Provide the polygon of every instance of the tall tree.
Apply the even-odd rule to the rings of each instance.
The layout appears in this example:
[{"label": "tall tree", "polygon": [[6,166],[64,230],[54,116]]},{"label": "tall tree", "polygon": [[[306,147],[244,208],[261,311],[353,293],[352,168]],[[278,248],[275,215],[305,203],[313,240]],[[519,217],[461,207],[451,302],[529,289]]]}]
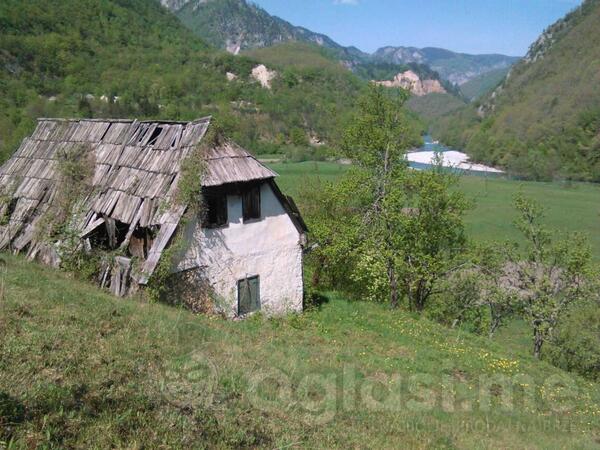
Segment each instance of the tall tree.
[{"label": "tall tree", "polygon": [[439,282],[464,265],[463,259],[465,242],[463,216],[468,204],[462,193],[455,188],[459,180],[458,176],[443,170],[439,166],[433,170],[420,171],[412,170],[407,172],[404,187],[406,207],[399,211],[395,210],[395,231],[392,236],[399,272],[401,273],[403,290],[412,310],[422,311],[433,294],[437,293]]},{"label": "tall tree", "polygon": [[460,194],[449,189],[455,178],[440,171],[417,172],[408,168],[405,153],[412,141],[412,132],[402,108],[407,93],[401,92],[396,96],[380,87],[370,86],[368,92],[360,100],[356,114],[344,135],[343,150],[354,163],[340,183],[326,187],[320,204],[315,236],[320,244],[316,257],[318,279],[322,268],[327,268],[331,278],[347,290],[360,293],[369,299],[378,300],[387,296],[392,307],[398,307],[402,295],[407,297],[412,308],[422,311],[437,282],[449,268],[448,256],[462,246],[462,214],[464,203]]},{"label": "tall tree", "polygon": [[399,293],[393,234],[396,230],[395,224],[396,214],[404,206],[405,200],[403,182],[407,168],[405,153],[410,144],[408,138],[409,132],[404,113],[401,108],[407,98],[406,91],[398,91],[397,98],[391,98],[384,88],[371,85],[366,95],[360,99],[358,111],[344,135],[343,149],[352,160],[355,166],[348,176],[350,187],[356,193],[362,191],[363,204],[361,213],[362,219],[356,237],[373,248],[377,248],[385,265],[392,307],[397,307],[399,303]]}]

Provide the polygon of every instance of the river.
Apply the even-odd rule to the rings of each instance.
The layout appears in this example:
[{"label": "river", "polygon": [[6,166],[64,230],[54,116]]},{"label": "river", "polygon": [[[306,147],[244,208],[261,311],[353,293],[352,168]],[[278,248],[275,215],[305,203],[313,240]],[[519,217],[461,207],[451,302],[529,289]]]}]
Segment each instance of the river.
[{"label": "river", "polygon": [[429,136],[425,136],[425,143],[423,147],[417,150],[407,153],[407,159],[411,167],[419,170],[424,169],[431,168],[434,163],[435,154],[440,154],[442,161],[442,166],[449,168],[450,170],[462,172],[475,175],[501,175],[505,173],[502,170],[480,164],[470,162],[468,155],[462,152],[451,149],[435,141]]}]

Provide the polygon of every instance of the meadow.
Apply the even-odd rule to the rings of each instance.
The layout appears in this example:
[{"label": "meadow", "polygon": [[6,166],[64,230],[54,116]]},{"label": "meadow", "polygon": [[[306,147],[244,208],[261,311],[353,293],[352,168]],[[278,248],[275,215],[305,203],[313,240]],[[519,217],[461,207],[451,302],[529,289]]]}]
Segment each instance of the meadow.
[{"label": "meadow", "polygon": [[0,447],[17,448],[162,448],[459,448],[599,448],[600,436],[600,386],[533,359],[525,349],[441,326],[401,310],[391,311],[383,304],[347,301],[327,293],[320,304],[301,315],[268,319],[258,315],[240,322],[195,315],[181,309],[134,299],[116,299],[64,273],[3,254],[0,325]]},{"label": "meadow", "polygon": [[[522,181],[500,178],[463,175],[460,180],[460,188],[472,202],[472,208],[467,214],[465,220],[469,236],[475,240],[496,241],[503,241],[507,240],[520,242],[520,236],[513,224],[516,214],[513,205],[513,197],[520,191],[541,203],[546,209],[545,224],[551,229],[559,233],[581,232],[586,234],[590,239],[596,258],[600,259],[600,188],[598,184],[579,183],[557,183]],[[284,191],[292,195],[301,197],[302,187],[318,178],[324,181],[334,181],[343,175],[348,166],[327,162],[284,163],[269,164],[280,175],[278,182]]]}]

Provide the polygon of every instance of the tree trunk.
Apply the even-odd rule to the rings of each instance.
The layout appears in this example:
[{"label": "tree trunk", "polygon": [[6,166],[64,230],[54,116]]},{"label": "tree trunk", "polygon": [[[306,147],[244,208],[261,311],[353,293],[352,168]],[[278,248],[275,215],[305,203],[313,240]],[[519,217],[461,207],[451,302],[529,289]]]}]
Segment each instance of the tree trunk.
[{"label": "tree trunk", "polygon": [[422,313],[424,310],[424,303],[423,299],[420,298],[420,295],[416,300],[416,308],[417,312]]},{"label": "tree trunk", "polygon": [[322,269],[324,264],[324,258],[321,256],[319,256],[317,262],[317,263],[312,275],[312,279],[311,284],[313,288],[317,288],[320,284],[321,276]]},{"label": "tree trunk", "polygon": [[534,330],[534,350],[533,354],[536,359],[540,359],[542,346],[543,346],[544,340],[542,332],[537,328],[535,329]]},{"label": "tree trunk", "polygon": [[422,281],[418,282],[418,287],[414,296],[414,300],[415,308],[417,312],[422,313],[424,309],[426,299]]},{"label": "tree trunk", "polygon": [[490,314],[491,318],[489,330],[489,336],[490,340],[492,338],[499,327],[501,323],[501,320],[499,316],[495,314],[494,309],[491,305],[490,307]]},{"label": "tree trunk", "polygon": [[388,277],[390,289],[390,302],[392,308],[398,308],[399,304],[398,285],[394,270],[393,263],[388,262]]},{"label": "tree trunk", "polygon": [[487,336],[491,339],[494,335],[500,324],[499,320],[493,319],[492,318],[490,325],[489,332],[489,336]]}]

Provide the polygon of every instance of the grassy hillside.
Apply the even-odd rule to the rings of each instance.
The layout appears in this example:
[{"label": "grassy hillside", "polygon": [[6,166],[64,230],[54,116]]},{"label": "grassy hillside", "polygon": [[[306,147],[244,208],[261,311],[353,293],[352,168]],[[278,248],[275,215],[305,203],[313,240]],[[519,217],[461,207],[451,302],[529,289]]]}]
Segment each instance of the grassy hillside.
[{"label": "grassy hillside", "polygon": [[483,96],[488,94],[492,91],[504,80],[510,69],[511,68],[506,68],[496,69],[481,75],[468,81],[460,86],[461,93],[469,100],[475,100]]},{"label": "grassy hillside", "polygon": [[323,69],[346,73],[350,71],[359,78],[365,81],[380,80],[389,80],[399,73],[409,70],[413,71],[423,79],[430,79],[439,80],[449,92],[456,92],[456,88],[447,82],[440,79],[439,75],[426,65],[413,63],[409,64],[398,64],[374,61],[367,58],[356,60],[350,63],[344,59],[344,55],[334,50],[313,44],[302,42],[292,41],[273,45],[269,47],[252,49],[243,52],[244,55],[272,66],[287,67],[292,67],[300,69]]},{"label": "grassy hillside", "polygon": [[[235,57],[210,48],[157,2],[148,0],[43,0],[7,0],[0,3],[0,162],[12,152],[23,137],[30,132],[37,117],[127,117],[187,120],[210,114],[220,117],[233,138],[254,151],[272,151],[275,145],[306,145],[311,134],[329,142],[336,140],[341,123],[353,106],[355,99],[365,83],[347,71],[312,70],[308,73],[292,66],[285,77],[277,77],[271,90],[264,89],[250,77],[251,69],[259,63],[246,57]],[[226,71],[239,75],[236,82],[227,82]]]},{"label": "grassy hillside", "polygon": [[525,59],[514,67],[510,75],[493,94],[471,108],[444,120],[436,127],[439,134],[447,144],[464,147],[477,159],[506,167],[512,172],[536,178],[571,178],[600,181],[600,139],[600,92],[597,88],[600,82],[600,0],[586,0],[582,6],[552,26],[534,43]]},{"label": "grassy hillside", "polygon": [[[299,42],[288,42],[269,47],[245,51],[244,55],[275,69],[282,75],[276,85],[276,89],[284,89],[297,88],[292,96],[299,102],[289,109],[285,103],[281,106],[284,110],[297,112],[295,108],[307,108],[301,110],[302,114],[310,115],[314,104],[321,106],[324,101],[330,104],[337,102],[342,104],[338,110],[330,109],[335,115],[321,117],[320,129],[332,122],[345,124],[352,109],[356,107],[356,92],[377,75],[392,76],[410,67],[391,64],[382,64],[367,62],[356,63],[350,70],[345,66],[336,53],[316,45]],[[408,108],[406,116],[411,134],[412,145],[417,146],[422,144],[421,134],[427,129],[424,121]],[[414,65],[414,69],[424,77],[439,77],[425,66]],[[398,89],[388,89],[389,96],[395,97],[398,93]],[[351,90],[349,80],[357,83],[356,90]],[[308,157],[300,160],[314,159],[310,153],[300,152]],[[286,154],[297,160],[293,151]],[[314,84],[313,91],[307,89]],[[235,126],[231,130],[235,134]],[[328,128],[335,128],[332,124]]]},{"label": "grassy hillside", "polygon": [[[465,220],[469,237],[478,240],[496,241],[511,240],[520,240],[520,236],[513,224],[516,214],[512,205],[514,196],[520,191],[537,200],[547,209],[545,222],[549,228],[569,233],[580,231],[588,235],[593,248],[595,257],[600,260],[600,235],[597,231],[600,220],[600,185],[577,183],[567,185],[559,183],[526,182],[496,178],[486,178],[474,176],[462,176],[460,186],[467,196],[474,201],[474,209],[468,212]],[[334,181],[342,175],[347,166],[331,163],[306,162],[302,163],[283,163],[269,165],[282,176],[278,181],[285,189],[293,194],[300,200],[299,194],[304,186],[318,178],[328,181]]]},{"label": "grassy hillside", "polygon": [[[451,330],[381,305],[350,302],[329,295],[321,306],[300,316],[267,320],[259,316],[238,323],[200,316],[162,305],[112,298],[59,272],[4,255],[0,325],[0,442],[13,447],[66,448],[70,447],[281,448],[469,448],[597,448],[600,437],[600,386],[575,378],[542,362],[535,361],[524,351],[466,333]],[[514,397],[507,403],[502,404],[501,376],[514,381]],[[569,388],[560,388],[557,379],[573,383]]]}]

